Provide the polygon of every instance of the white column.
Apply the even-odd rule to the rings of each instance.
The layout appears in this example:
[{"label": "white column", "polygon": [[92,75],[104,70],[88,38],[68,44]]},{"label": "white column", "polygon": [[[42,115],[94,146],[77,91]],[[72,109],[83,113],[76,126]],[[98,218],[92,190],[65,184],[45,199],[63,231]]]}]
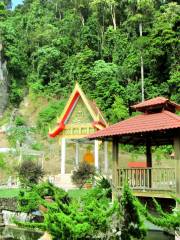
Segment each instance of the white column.
[{"label": "white column", "polygon": [[99,156],[98,151],[99,145],[98,147],[99,143],[98,140],[95,140],[94,150],[95,164],[96,169],[99,169]]},{"label": "white column", "polygon": [[75,161],[76,167],[79,163],[79,144],[80,143],[76,142],[76,148],[75,157]]},{"label": "white column", "polygon": [[112,147],[112,161],[113,159],[112,164],[113,164],[112,173],[112,187],[113,185],[112,192],[112,198],[113,202],[114,200],[117,195],[117,187],[118,183],[117,185],[118,180],[117,177],[118,177],[117,170],[119,166],[118,156],[119,154],[119,148],[118,139],[114,138],[113,140]]},{"label": "white column", "polygon": [[108,143],[106,140],[104,143],[104,171],[106,175],[108,172],[108,166],[109,168],[108,163]]},{"label": "white column", "polygon": [[61,174],[65,174],[65,166],[66,152],[66,140],[67,139],[63,138],[61,140]]},{"label": "white column", "polygon": [[[176,173],[176,197],[179,198],[180,198],[180,173],[179,175],[180,171],[180,131],[177,131],[177,135],[174,139],[174,143],[175,157],[176,163],[175,167],[176,165],[176,171],[175,169]],[[179,209],[180,209],[180,203],[176,202],[176,208]]]}]

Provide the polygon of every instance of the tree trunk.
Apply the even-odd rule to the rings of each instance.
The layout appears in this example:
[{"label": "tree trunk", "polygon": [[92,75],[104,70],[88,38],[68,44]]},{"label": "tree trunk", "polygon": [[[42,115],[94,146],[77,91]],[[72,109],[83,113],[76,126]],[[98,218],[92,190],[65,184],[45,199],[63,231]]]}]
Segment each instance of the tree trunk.
[{"label": "tree trunk", "polygon": [[111,10],[111,14],[113,23],[113,27],[115,31],[117,29],[116,20],[115,6],[112,5],[110,6]]},{"label": "tree trunk", "polygon": [[80,12],[80,16],[83,27],[85,22],[85,21],[83,16]]},{"label": "tree trunk", "polygon": [[[141,89],[142,103],[144,100],[144,63],[142,53],[142,49],[141,51],[141,58],[140,56],[141,62]],[[142,37],[142,22],[140,22],[139,25],[139,29],[140,37]]]}]

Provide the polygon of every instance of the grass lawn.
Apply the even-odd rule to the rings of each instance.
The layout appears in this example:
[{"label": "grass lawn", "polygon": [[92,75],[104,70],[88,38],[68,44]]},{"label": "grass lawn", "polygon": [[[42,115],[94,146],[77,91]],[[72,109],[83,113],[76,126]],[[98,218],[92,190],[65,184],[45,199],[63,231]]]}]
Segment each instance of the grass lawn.
[{"label": "grass lawn", "polygon": [[[1,189],[0,187],[0,198],[9,198],[18,196],[18,194],[20,189],[12,188],[14,189],[10,189],[6,188],[8,189],[3,188]],[[75,198],[77,199],[85,194],[88,190],[86,189],[72,189],[74,190],[69,190],[68,193],[70,197]]]},{"label": "grass lawn", "polygon": [[0,198],[9,198],[18,196],[19,190],[21,190],[16,188],[10,189],[3,189],[5,188],[1,189],[0,187]]},{"label": "grass lawn", "polygon": [[71,189],[73,190],[69,190],[68,193],[70,197],[75,198],[77,199],[86,194],[88,190],[86,189]]}]

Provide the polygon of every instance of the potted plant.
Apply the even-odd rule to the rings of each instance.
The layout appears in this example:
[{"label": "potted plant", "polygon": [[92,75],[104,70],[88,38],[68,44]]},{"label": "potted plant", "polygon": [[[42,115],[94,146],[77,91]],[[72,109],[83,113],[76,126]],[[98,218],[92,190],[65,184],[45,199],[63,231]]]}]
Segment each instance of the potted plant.
[{"label": "potted plant", "polygon": [[80,189],[87,183],[89,187],[91,183],[91,188],[92,186],[92,178],[94,177],[95,173],[95,168],[94,166],[87,163],[83,161],[83,162],[80,163],[76,170],[73,171],[72,178],[73,183],[75,183]]},{"label": "potted plant", "polygon": [[87,179],[87,180],[84,185],[85,188],[88,189],[92,188],[92,178],[91,178]]}]

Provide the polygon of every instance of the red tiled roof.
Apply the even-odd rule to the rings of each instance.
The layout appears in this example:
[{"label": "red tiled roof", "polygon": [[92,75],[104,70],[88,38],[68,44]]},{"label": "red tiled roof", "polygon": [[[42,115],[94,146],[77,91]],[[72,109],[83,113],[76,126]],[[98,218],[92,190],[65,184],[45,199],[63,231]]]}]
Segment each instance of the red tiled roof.
[{"label": "red tiled roof", "polygon": [[104,118],[103,119],[103,115],[96,103],[95,101],[88,100],[89,103],[91,107],[95,113],[99,118],[99,119],[103,124],[105,128],[107,125],[107,124]]},{"label": "red tiled roof", "polygon": [[156,131],[180,128],[180,117],[173,113],[165,110],[163,111],[158,113],[148,114],[144,113],[120,122],[110,126],[104,129],[92,134],[88,136],[89,139],[93,139],[97,138],[115,136],[119,135],[120,136],[132,134],[149,132]]},{"label": "red tiled roof", "polygon": [[164,97],[158,97],[148,100],[145,101],[132,106],[132,108],[139,110],[146,108],[155,106],[159,105],[163,105],[168,104],[173,106],[178,110],[180,110],[180,105],[176,104],[177,103],[172,102],[168,99]]}]

